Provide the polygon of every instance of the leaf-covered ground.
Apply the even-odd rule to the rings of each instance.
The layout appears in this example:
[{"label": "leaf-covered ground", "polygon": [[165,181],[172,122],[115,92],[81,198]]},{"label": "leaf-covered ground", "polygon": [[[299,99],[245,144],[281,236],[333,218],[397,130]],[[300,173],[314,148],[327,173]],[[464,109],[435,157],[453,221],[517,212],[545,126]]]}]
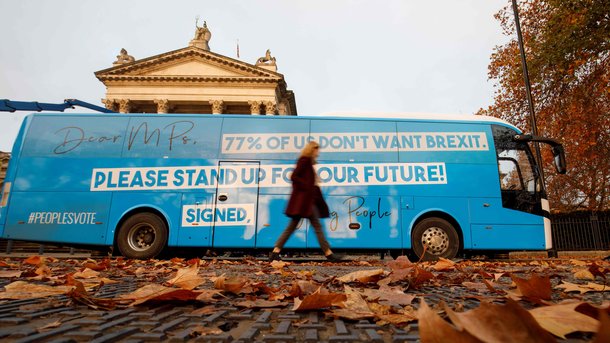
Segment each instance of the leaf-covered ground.
[{"label": "leaf-covered ground", "polygon": [[[606,279],[610,264],[603,260],[577,260],[557,259],[507,262],[491,261],[453,261],[442,259],[437,262],[411,262],[404,255],[393,261],[355,260],[341,263],[313,262],[300,263],[277,261],[271,263],[251,258],[236,260],[173,259],[169,260],[127,260],[119,258],[93,260],[57,259],[50,257],[32,256],[26,259],[0,258],[0,303],[16,299],[43,298],[66,294],[71,304],[101,311],[155,304],[194,304],[203,313],[221,305],[255,309],[277,308],[300,312],[319,311],[331,318],[340,318],[347,321],[370,320],[382,326],[403,327],[417,322],[421,342],[551,342],[571,338],[610,343],[610,288]],[[114,283],[132,283],[135,291],[111,297],[98,298],[93,296],[100,287]],[[453,294],[447,301],[432,295],[441,292]],[[193,336],[210,334],[204,329]]]}]

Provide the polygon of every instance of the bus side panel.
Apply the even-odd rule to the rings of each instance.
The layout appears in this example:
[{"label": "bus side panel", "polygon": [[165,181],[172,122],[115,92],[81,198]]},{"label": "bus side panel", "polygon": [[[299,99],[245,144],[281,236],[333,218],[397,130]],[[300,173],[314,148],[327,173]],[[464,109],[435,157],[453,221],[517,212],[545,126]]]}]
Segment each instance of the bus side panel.
[{"label": "bus side panel", "polygon": [[[287,204],[289,196],[288,194],[261,194],[259,197],[259,206],[257,222],[257,237],[256,246],[259,248],[272,248],[275,242],[279,237],[290,221],[290,218],[284,214]],[[286,243],[285,248],[307,248],[307,221],[302,219],[298,228]]]},{"label": "bus side panel", "polygon": [[167,223],[169,232],[168,243],[169,246],[175,246],[178,241],[181,215],[180,211],[181,197],[181,193],[171,192],[114,192],[109,216],[110,220],[110,224],[108,228],[106,244],[112,245],[116,234],[116,230],[120,229],[119,223],[129,211],[147,208],[151,208],[160,212]]},{"label": "bus side panel", "polygon": [[[359,192],[355,189],[347,189],[354,195],[330,196],[326,197],[331,214],[330,218],[323,220],[322,225],[332,247],[355,249],[361,248],[366,249],[376,248],[389,249],[398,249],[402,247],[402,238],[399,220],[400,198],[393,196],[357,195],[355,194],[367,194],[367,192]],[[313,248],[319,247],[314,230],[310,228],[308,232],[308,247]]]},{"label": "bus side panel", "polygon": [[110,200],[110,194],[79,192],[13,192],[4,237],[10,239],[16,239],[51,242],[58,242],[88,244],[103,244],[106,239],[106,230],[108,222],[108,204]]},{"label": "bus side panel", "polygon": [[402,210],[403,217],[402,219],[404,242],[403,248],[408,249],[412,248],[411,234],[417,220],[423,217],[427,217],[430,212],[440,212],[445,214],[454,219],[460,227],[455,227],[456,231],[461,231],[463,239],[463,249],[470,249],[472,245],[468,214],[468,203],[466,199],[462,198],[440,197],[414,197],[413,204],[413,210]]}]

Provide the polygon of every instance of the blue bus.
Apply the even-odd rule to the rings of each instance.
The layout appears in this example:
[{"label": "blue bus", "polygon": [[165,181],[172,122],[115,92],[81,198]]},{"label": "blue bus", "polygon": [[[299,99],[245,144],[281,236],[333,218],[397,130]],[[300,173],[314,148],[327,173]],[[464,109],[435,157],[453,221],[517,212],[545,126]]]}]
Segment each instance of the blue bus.
[{"label": "blue bus", "polygon": [[[547,250],[552,248],[549,208],[539,170],[529,146],[531,141],[551,145],[558,172],[565,172],[565,159],[562,146],[554,140],[525,135],[515,127],[499,119],[481,116],[409,116],[381,118],[307,117],[224,115],[144,114],[56,114],[38,113],[25,118],[13,148],[0,203],[0,237],[5,239],[117,248],[127,258],[153,258],[169,247],[194,247],[223,250],[270,249],[289,220],[283,213],[291,190],[290,175],[301,149],[311,139],[320,142],[321,152],[316,169],[332,216],[322,222],[333,249],[398,252],[408,250],[419,256],[454,258],[458,253],[479,250]],[[317,248],[316,236],[306,220],[285,245],[295,249]]]}]

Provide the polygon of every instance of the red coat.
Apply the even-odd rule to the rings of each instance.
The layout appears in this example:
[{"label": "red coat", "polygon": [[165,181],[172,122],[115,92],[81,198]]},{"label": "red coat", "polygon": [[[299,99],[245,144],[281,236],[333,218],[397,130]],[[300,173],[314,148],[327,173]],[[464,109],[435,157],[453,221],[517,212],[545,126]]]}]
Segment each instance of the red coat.
[{"label": "red coat", "polygon": [[308,218],[312,216],[314,204],[318,209],[320,219],[329,217],[329,210],[327,205],[323,198],[320,188],[315,183],[316,177],[311,158],[305,157],[301,157],[298,161],[296,167],[291,176],[292,184],[292,192],[285,212],[287,216],[294,218]]}]

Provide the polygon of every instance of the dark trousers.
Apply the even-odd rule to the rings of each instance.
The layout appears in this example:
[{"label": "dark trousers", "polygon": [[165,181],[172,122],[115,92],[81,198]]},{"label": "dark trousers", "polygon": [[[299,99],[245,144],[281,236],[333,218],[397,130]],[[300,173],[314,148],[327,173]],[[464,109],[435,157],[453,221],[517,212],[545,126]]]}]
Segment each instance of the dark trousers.
[{"label": "dark trousers", "polygon": [[[323,229],[320,223],[318,210],[315,206],[312,216],[308,218],[315,231],[317,239],[322,250],[324,254],[325,253],[330,250],[330,246],[324,234]],[[284,245],[296,229],[301,219],[302,218],[292,218],[290,222],[286,228],[275,243],[274,247],[282,249]]]}]

